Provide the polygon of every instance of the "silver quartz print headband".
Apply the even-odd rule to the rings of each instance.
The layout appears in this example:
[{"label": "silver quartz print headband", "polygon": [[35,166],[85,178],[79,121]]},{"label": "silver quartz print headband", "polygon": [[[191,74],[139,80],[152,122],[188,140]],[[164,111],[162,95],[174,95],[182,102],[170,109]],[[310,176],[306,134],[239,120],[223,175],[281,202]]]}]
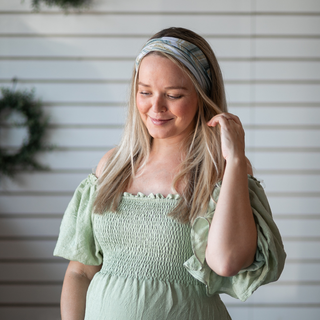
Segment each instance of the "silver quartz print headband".
[{"label": "silver quartz print headband", "polygon": [[164,52],[173,56],[188,68],[190,72],[194,75],[198,82],[205,91],[209,91],[211,86],[211,78],[210,67],[206,57],[203,53],[198,47],[191,43],[187,41],[180,39],[172,37],[163,37],[149,40],[145,45],[136,59],[136,71],[138,71],[139,66],[144,56],[151,52],[156,51]]}]

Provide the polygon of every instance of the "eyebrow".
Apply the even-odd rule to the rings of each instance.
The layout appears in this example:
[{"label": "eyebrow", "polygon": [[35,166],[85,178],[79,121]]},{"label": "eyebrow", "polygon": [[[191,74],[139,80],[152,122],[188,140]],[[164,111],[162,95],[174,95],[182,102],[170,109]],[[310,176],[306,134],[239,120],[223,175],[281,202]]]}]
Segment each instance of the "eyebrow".
[{"label": "eyebrow", "polygon": [[[189,90],[185,87],[181,86],[168,86],[170,87],[165,87],[165,89],[176,89]],[[150,85],[145,84],[141,82],[138,82],[138,86],[139,85],[146,87],[150,87]]]}]

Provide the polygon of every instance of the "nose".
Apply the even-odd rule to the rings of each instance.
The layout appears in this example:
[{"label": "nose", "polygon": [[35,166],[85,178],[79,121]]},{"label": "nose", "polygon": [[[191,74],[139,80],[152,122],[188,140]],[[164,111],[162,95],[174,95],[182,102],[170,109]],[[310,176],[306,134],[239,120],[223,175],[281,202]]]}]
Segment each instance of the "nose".
[{"label": "nose", "polygon": [[166,111],[167,111],[166,101],[165,100],[161,95],[156,95],[153,100],[152,103],[152,109],[154,113],[162,113]]}]

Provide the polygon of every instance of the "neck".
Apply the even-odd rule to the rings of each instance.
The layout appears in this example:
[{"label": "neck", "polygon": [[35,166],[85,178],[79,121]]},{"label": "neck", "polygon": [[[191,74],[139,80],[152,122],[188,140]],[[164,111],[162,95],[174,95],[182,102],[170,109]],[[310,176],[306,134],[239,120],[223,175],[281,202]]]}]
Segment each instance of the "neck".
[{"label": "neck", "polygon": [[183,144],[180,140],[176,141],[175,139],[154,139],[152,143],[151,154],[150,152],[150,157],[158,159],[166,159],[170,158],[181,159],[183,154]]}]

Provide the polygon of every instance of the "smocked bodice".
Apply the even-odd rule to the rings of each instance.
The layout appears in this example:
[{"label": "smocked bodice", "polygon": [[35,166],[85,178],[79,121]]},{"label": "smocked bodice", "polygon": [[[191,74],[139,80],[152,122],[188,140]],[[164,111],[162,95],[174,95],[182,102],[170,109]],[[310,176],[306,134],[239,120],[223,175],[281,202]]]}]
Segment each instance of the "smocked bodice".
[{"label": "smocked bodice", "polygon": [[108,212],[102,215],[95,215],[93,218],[93,225],[96,238],[103,250],[103,264],[101,272],[119,276],[132,277],[136,277],[140,279],[150,279],[152,278],[164,281],[178,281],[187,284],[195,284],[199,282],[191,276],[183,266],[183,263],[193,254],[190,239],[190,226],[185,224],[181,224],[167,215],[176,206],[179,196],[169,195],[167,198],[160,195],[153,195],[145,196],[141,194],[135,196],[125,193],[116,213]]}]

